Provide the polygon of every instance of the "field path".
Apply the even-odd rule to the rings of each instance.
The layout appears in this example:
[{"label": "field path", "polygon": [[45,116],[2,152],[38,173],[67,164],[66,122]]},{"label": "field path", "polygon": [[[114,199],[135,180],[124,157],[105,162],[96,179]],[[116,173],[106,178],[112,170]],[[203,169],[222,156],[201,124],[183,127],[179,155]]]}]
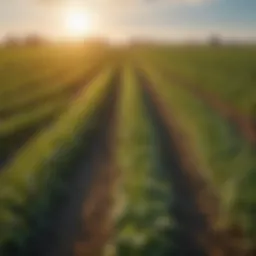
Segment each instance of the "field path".
[{"label": "field path", "polygon": [[230,104],[221,99],[221,97],[217,95],[212,92],[209,92],[200,88],[200,86],[195,83],[189,81],[181,76],[166,71],[162,74],[170,81],[174,81],[173,85],[182,86],[186,88],[192,92],[195,96],[199,98],[207,105],[217,112],[224,118],[230,121],[240,132],[246,140],[253,144],[256,144],[256,120],[252,120],[256,118],[256,117],[251,117],[244,114],[240,111]]},{"label": "field path", "polygon": [[53,210],[52,226],[43,234],[37,237],[36,241],[31,241],[32,248],[29,255],[48,256],[96,255],[101,255],[104,244],[111,234],[111,211],[113,203],[112,195],[116,174],[113,159],[114,134],[115,112],[115,107],[117,95],[117,91],[116,86],[119,81],[119,76],[113,80],[115,88],[107,98],[105,106],[101,114],[102,118],[90,135],[90,136],[84,139],[90,142],[85,144],[87,149],[79,151],[73,166],[73,171],[76,175],[72,175],[68,183],[69,188],[65,200]]},{"label": "field path", "polygon": [[181,131],[178,127],[175,121],[174,115],[170,115],[170,112],[155,91],[146,77],[138,73],[142,87],[144,88],[145,102],[147,106],[155,128],[156,136],[159,141],[162,161],[165,167],[166,173],[166,177],[170,178],[173,185],[173,190],[175,199],[172,206],[171,212],[178,226],[178,231],[174,236],[174,243],[178,248],[180,255],[210,255],[214,256],[237,255],[244,255],[237,248],[233,248],[233,240],[231,241],[229,235],[224,232],[215,230],[214,227],[218,213],[218,199],[211,193],[209,185],[205,182],[200,174],[191,150]]}]

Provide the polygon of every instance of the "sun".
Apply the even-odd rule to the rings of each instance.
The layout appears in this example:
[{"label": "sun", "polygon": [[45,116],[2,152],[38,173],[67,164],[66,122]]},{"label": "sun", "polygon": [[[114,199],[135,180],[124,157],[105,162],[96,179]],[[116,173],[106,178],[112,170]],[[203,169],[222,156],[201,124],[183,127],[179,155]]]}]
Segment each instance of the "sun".
[{"label": "sun", "polygon": [[80,10],[71,10],[66,14],[65,23],[66,21],[66,26],[68,30],[70,36],[77,38],[81,38],[85,36],[89,33],[92,28],[92,19],[90,15],[84,11]]}]

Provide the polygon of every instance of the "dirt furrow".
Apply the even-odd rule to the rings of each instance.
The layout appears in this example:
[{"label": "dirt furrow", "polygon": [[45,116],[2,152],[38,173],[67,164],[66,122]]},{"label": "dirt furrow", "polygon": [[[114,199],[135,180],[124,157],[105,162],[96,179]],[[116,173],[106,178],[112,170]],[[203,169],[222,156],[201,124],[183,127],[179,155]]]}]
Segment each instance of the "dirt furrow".
[{"label": "dirt furrow", "polygon": [[100,113],[101,119],[95,128],[83,138],[86,142],[85,147],[80,149],[75,158],[72,164],[69,171],[73,172],[69,179],[67,184],[68,190],[65,197],[62,201],[53,206],[50,227],[33,239],[30,244],[31,249],[25,255],[52,256],[70,256],[91,255],[95,256],[100,255],[107,240],[111,234],[112,230],[111,217],[110,218],[113,201],[113,193],[116,177],[116,170],[113,159],[115,118],[115,107],[117,95],[117,84],[120,78],[117,76],[114,82],[114,90],[107,97],[105,105]]},{"label": "dirt furrow", "polygon": [[173,191],[175,199],[173,203],[171,212],[178,226],[177,232],[174,236],[174,243],[180,250],[177,255],[216,255],[220,256],[229,255],[244,255],[239,248],[234,247],[233,241],[225,231],[220,230],[216,230],[215,224],[218,217],[218,200],[211,190],[209,186],[200,174],[196,162],[196,158],[193,153],[185,136],[175,121],[174,115],[169,111],[145,76],[138,72],[139,80],[144,89],[145,101],[147,106],[155,128],[156,136],[158,140],[161,153],[162,162],[165,167],[166,173],[169,177],[173,185]]}]

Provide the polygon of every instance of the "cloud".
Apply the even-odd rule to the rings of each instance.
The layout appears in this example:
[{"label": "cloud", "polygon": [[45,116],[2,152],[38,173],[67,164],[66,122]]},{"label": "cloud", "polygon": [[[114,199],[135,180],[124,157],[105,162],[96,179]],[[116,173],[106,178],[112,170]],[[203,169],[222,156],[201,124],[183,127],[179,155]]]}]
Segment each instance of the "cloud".
[{"label": "cloud", "polygon": [[123,4],[127,5],[132,4],[138,4],[155,3],[162,4],[160,3],[179,4],[197,4],[215,1],[216,0],[131,0],[129,1],[123,0],[81,0],[40,0],[34,0],[40,2],[50,3],[59,2],[57,3],[63,2],[67,2],[71,3],[73,2],[88,3],[93,2],[105,4],[114,4],[112,3],[123,5]]},{"label": "cloud", "polygon": [[159,4],[163,4],[167,5],[165,4],[172,5],[195,5],[208,3],[213,2],[218,0],[145,0],[145,2]]},{"label": "cloud", "polygon": [[187,3],[192,4],[199,3],[208,2],[212,0],[165,0],[166,2],[175,3]]}]

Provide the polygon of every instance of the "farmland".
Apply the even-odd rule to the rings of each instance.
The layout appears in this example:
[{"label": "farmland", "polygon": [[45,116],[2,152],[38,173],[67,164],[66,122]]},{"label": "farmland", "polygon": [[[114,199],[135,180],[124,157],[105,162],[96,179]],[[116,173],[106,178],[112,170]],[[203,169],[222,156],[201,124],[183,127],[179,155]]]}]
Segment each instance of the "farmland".
[{"label": "farmland", "polygon": [[254,255],[256,239],[256,116],[252,115],[256,102],[256,47],[160,46],[111,47],[74,45],[56,46],[28,48],[0,49],[0,255],[40,255],[44,256],[75,255],[146,255]]}]

